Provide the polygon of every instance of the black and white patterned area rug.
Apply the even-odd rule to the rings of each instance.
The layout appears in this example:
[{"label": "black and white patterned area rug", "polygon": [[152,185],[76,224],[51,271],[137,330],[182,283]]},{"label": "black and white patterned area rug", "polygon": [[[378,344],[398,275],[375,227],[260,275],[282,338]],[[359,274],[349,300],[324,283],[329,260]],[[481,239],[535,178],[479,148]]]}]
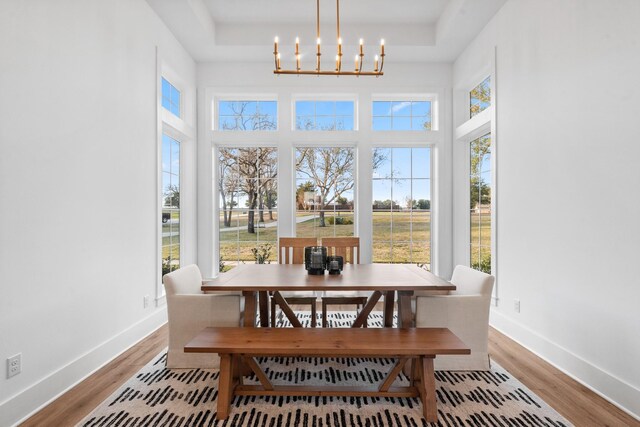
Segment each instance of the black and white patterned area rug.
[{"label": "black and white patterned area rug", "polygon": [[[162,352],[77,425],[80,426],[123,427],[162,426],[189,427],[193,426],[318,427],[444,426],[571,426],[569,422],[551,408],[541,399],[493,361],[491,371],[436,371],[436,387],[438,410],[438,423],[427,423],[422,416],[422,407],[419,398],[335,397],[268,397],[236,396],[233,401],[229,418],[223,421],[216,421],[218,370],[184,369],[165,369],[166,352]],[[393,366],[393,360],[366,358],[259,358],[258,362],[274,384],[319,385],[323,384],[366,385],[379,384]],[[347,326],[356,317],[348,313],[335,313],[328,315],[332,326]],[[382,326],[382,316],[372,312],[369,323],[370,327]],[[395,381],[400,385],[408,385],[408,379],[402,375]],[[309,313],[298,313],[304,325],[309,321]],[[259,383],[255,377],[248,377],[245,383]],[[279,321],[284,327],[289,322]]]}]

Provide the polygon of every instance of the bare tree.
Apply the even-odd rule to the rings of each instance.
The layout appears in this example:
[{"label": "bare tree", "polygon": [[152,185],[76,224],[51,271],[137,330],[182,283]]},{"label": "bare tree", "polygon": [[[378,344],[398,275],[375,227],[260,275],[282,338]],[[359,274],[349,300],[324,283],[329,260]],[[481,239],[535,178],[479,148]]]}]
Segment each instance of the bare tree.
[{"label": "bare tree", "polygon": [[354,188],[355,183],[353,173],[355,159],[354,150],[350,148],[333,147],[331,148],[303,148],[298,150],[296,161],[296,169],[299,174],[305,176],[313,183],[316,190],[319,194],[320,220],[319,227],[326,226],[325,221],[324,210],[346,192]]},{"label": "bare tree", "polygon": [[225,211],[225,226],[231,226],[226,222],[231,214],[231,210],[235,205],[233,201],[234,194],[241,192],[247,196],[248,220],[247,233],[255,233],[255,211],[259,208],[259,221],[264,221],[262,213],[265,205],[263,196],[273,192],[277,175],[275,148],[252,148],[236,148],[232,149],[224,148],[220,150],[220,165],[221,173],[219,181],[219,189],[224,192],[222,204]]},{"label": "bare tree", "polygon": [[[254,216],[256,207],[259,209],[259,221],[264,221],[263,212],[265,205],[269,210],[270,218],[274,219],[272,210],[275,206],[276,198],[273,194],[277,192],[275,180],[277,173],[277,160],[275,156],[275,149],[267,148],[243,148],[237,149],[221,148],[219,162],[219,189],[222,201],[222,205],[225,227],[230,227],[232,210],[237,204],[236,198],[240,192],[245,193],[248,198],[249,218],[247,231],[251,234],[255,232]],[[233,113],[225,116],[227,120],[223,120],[221,128],[227,130],[253,131],[258,130],[276,130],[276,122],[273,116],[260,111],[259,105],[254,109],[251,102],[247,101],[229,102],[227,106]]]},{"label": "bare tree", "polygon": [[236,163],[235,156],[232,154],[230,149],[224,148],[220,148],[219,165],[219,178],[218,183],[222,204],[224,227],[231,227],[232,210],[237,204],[235,198],[239,189],[238,188],[239,183],[237,173]]},{"label": "bare tree", "polygon": [[269,114],[260,112],[259,107],[254,111],[250,111],[252,102],[246,101],[240,101],[236,102],[230,102],[228,105],[232,112],[233,123],[229,123],[228,121],[224,121],[221,126],[222,130],[274,130],[277,128],[275,119]]}]

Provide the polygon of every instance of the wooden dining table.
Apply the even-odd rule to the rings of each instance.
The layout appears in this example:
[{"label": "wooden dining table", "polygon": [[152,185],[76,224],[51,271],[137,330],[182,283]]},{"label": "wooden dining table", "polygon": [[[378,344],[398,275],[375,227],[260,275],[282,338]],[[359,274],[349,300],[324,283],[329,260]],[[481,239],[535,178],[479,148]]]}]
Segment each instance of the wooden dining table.
[{"label": "wooden dining table", "polygon": [[347,264],[340,275],[309,275],[302,264],[241,264],[216,278],[204,281],[201,289],[205,292],[230,292],[241,291],[245,299],[244,314],[244,327],[254,327],[256,315],[259,307],[260,319],[260,326],[265,327],[269,326],[269,293],[277,302],[293,327],[303,326],[280,292],[287,291],[307,291],[311,292],[326,291],[366,291],[371,293],[365,305],[351,327],[362,327],[371,312],[382,296],[384,296],[383,313],[384,327],[393,327],[393,313],[397,293],[398,327],[404,328],[412,326],[411,299],[415,292],[426,291],[449,291],[457,289],[451,283],[415,265],[403,264]]}]

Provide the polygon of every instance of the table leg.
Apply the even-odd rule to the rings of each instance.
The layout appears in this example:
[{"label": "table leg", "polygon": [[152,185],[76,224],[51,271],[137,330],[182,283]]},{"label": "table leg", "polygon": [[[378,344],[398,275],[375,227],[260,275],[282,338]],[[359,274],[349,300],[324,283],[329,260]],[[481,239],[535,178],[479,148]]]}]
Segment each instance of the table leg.
[{"label": "table leg", "polygon": [[393,327],[393,317],[394,307],[395,291],[385,291],[383,311],[384,327]]},{"label": "table leg", "polygon": [[230,406],[233,395],[233,385],[234,387],[233,378],[234,375],[233,370],[233,356],[230,354],[220,354],[220,371],[218,385],[218,396],[217,419],[222,420],[228,418],[230,410]]},{"label": "table leg", "polygon": [[411,328],[413,320],[412,317],[411,302],[411,298],[413,294],[413,291],[398,291],[398,310],[399,314],[398,325],[399,328]]},{"label": "table leg", "polygon": [[276,302],[281,308],[283,312],[291,323],[293,327],[302,327],[302,325],[299,321],[295,315],[293,311],[287,303],[284,297],[280,294],[281,293],[277,291],[273,294],[272,298],[274,298]]},{"label": "table leg", "polygon": [[370,313],[377,303],[382,295],[381,291],[374,291],[372,295],[371,295],[355,320],[352,326],[354,328],[358,328],[363,326],[368,317]]},{"label": "table leg", "polygon": [[255,327],[255,323],[257,306],[257,292],[251,291],[243,291],[244,300],[244,327]]},{"label": "table leg", "polygon": [[420,389],[423,407],[423,414],[425,419],[429,422],[437,422],[437,404],[435,391],[434,358],[433,356],[421,356],[419,359],[421,375],[420,382],[421,380],[421,385]]},{"label": "table leg", "polygon": [[261,327],[269,327],[269,299],[268,292],[264,291],[259,291],[259,302],[260,324]]},{"label": "table leg", "polygon": [[[413,326],[413,320],[411,306],[411,298],[413,294],[413,291],[398,291],[398,328],[409,328]],[[411,360],[406,363],[403,371],[405,375],[410,376],[411,374],[412,366],[417,360]]]}]

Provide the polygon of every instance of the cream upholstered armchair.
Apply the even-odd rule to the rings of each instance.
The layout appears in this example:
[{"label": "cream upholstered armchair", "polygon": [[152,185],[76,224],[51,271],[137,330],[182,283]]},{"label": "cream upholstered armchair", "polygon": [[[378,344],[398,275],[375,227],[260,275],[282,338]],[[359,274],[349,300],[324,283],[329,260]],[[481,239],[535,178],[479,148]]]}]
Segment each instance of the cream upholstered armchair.
[{"label": "cream upholstered armchair", "polygon": [[166,367],[171,368],[219,368],[219,359],[218,355],[206,354],[184,353],[183,347],[199,332],[207,326],[240,326],[242,309],[242,298],[239,293],[213,294],[205,294],[201,291],[202,277],[199,268],[195,265],[188,265],[163,276],[167,299],[169,334],[169,344]]},{"label": "cream upholstered armchair", "polygon": [[449,329],[463,341],[471,350],[471,355],[438,356],[435,360],[434,367],[439,370],[490,370],[490,362],[488,352],[488,328],[490,304],[495,277],[459,264],[454,271],[451,281],[458,288],[446,295],[420,295],[416,297],[416,306],[415,319],[416,327],[445,327]]}]

